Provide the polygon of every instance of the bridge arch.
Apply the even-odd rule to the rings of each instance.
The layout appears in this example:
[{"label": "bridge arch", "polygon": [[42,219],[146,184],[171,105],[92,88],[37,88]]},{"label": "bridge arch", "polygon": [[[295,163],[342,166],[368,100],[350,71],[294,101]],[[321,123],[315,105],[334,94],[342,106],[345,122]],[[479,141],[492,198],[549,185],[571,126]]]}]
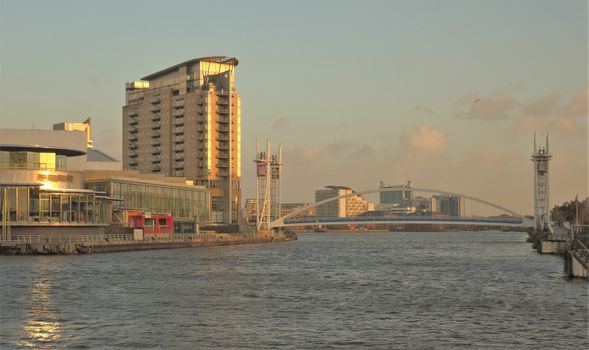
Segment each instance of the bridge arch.
[{"label": "bridge arch", "polygon": [[402,185],[388,187],[361,191],[356,191],[343,195],[326,199],[297,209],[292,212],[277,219],[270,223],[270,228],[280,227],[285,225],[285,220],[296,216],[310,209],[329,202],[358,195],[363,196],[361,195],[377,193],[388,192],[402,189],[420,192],[424,192],[455,196],[471,200],[503,211],[515,217],[525,220],[525,216],[505,207],[499,205],[479,198],[454,192],[444,191],[440,190],[409,187]]}]

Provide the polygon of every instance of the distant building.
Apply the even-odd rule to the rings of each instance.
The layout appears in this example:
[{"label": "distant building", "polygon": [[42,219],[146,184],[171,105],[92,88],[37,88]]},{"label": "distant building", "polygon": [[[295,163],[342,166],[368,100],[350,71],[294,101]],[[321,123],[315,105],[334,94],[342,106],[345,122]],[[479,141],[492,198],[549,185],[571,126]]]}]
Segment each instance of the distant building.
[{"label": "distant building", "polygon": [[398,186],[387,185],[381,181],[379,188],[384,189],[391,188],[391,190],[384,192],[380,192],[380,207],[385,208],[397,206],[411,206],[413,198],[413,185],[411,181],[407,181],[406,185],[402,186],[396,185]]},{"label": "distant building", "polygon": [[[297,203],[282,203],[281,206],[281,211],[280,215],[281,217],[289,214],[296,210],[312,205],[312,203],[304,202],[299,202]],[[316,216],[316,208],[312,207],[302,213],[298,215],[302,216],[306,216],[308,217],[312,216]]]},{"label": "distant building", "polygon": [[413,207],[415,207],[416,211],[424,213],[425,212],[431,212],[431,199],[430,197],[416,196],[413,199]]},{"label": "distant building", "polygon": [[465,200],[463,197],[450,195],[434,195],[431,200],[431,210],[433,213],[437,213],[456,217],[465,216]]},{"label": "distant building", "polygon": [[359,195],[352,195],[353,191],[351,188],[343,186],[326,186],[326,189],[316,190],[315,193],[315,203],[332,198],[347,195],[351,195],[344,198],[340,198],[320,205],[316,207],[316,216],[321,217],[348,217],[361,215],[368,211],[374,210],[374,205]]}]

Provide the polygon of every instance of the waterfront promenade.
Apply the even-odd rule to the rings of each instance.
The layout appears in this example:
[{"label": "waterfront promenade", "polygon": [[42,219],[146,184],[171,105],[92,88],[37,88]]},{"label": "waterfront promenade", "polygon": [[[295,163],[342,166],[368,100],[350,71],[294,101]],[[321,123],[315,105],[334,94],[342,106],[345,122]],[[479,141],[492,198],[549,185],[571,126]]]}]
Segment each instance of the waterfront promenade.
[{"label": "waterfront promenade", "polygon": [[66,237],[52,236],[43,237],[39,236],[29,236],[17,237],[10,241],[0,241],[0,255],[56,255],[100,253],[157,249],[164,249],[194,247],[264,243],[295,240],[297,235],[281,233],[221,233],[207,232],[195,234],[174,234],[165,238],[157,237],[140,240],[135,240],[132,235],[105,235],[83,236],[70,236]]}]

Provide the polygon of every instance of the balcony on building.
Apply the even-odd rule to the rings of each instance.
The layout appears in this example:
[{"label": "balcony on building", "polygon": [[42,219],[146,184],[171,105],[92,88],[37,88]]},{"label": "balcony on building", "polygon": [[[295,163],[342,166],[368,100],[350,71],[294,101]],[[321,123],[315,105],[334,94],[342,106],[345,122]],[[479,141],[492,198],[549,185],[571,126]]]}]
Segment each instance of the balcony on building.
[{"label": "balcony on building", "polygon": [[225,159],[229,158],[229,152],[227,151],[221,151],[217,152],[217,157],[220,159]]},{"label": "balcony on building", "polygon": [[155,138],[159,138],[161,136],[161,132],[158,128],[157,130],[152,130],[151,135],[151,136]]},{"label": "balcony on building", "polygon": [[157,155],[161,154],[161,147],[153,147],[151,150],[151,154],[153,155]]},{"label": "balcony on building", "polygon": [[221,107],[217,108],[217,113],[220,114],[228,114],[230,112],[229,108],[225,107]]},{"label": "balcony on building", "polygon": [[217,101],[217,105],[228,106],[229,104],[229,100],[225,98],[218,98]]},{"label": "balcony on building", "polygon": [[182,117],[178,117],[176,118],[175,118],[173,122],[174,126],[176,126],[183,125],[184,121],[184,118]]},{"label": "balcony on building", "polygon": [[230,121],[229,117],[227,116],[219,116],[221,117],[217,118],[217,122],[220,123],[229,123]]},{"label": "balcony on building", "polygon": [[155,104],[151,106],[150,111],[155,112],[160,111],[161,109],[161,105],[159,104]]},{"label": "balcony on building", "polygon": [[151,120],[155,122],[161,120],[161,115],[160,113],[156,113],[151,116]]},{"label": "balcony on building", "polygon": [[176,109],[172,112],[172,116],[176,117],[177,116],[183,116],[184,114],[184,109],[182,108],[180,109]]}]

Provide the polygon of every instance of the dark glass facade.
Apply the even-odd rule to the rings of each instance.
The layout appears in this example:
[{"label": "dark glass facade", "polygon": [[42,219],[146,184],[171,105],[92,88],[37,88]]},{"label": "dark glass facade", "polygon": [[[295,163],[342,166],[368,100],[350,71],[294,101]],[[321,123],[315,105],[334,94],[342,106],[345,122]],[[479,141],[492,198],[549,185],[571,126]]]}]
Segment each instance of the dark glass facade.
[{"label": "dark glass facade", "polygon": [[141,209],[148,212],[160,214],[170,214],[176,218],[193,220],[194,218],[199,222],[210,222],[209,197],[209,192],[203,188],[150,183],[146,182],[138,182],[115,179],[109,180],[94,181],[86,183],[86,188],[97,191],[106,192],[107,196],[123,200],[113,202],[113,210],[122,209]]}]

